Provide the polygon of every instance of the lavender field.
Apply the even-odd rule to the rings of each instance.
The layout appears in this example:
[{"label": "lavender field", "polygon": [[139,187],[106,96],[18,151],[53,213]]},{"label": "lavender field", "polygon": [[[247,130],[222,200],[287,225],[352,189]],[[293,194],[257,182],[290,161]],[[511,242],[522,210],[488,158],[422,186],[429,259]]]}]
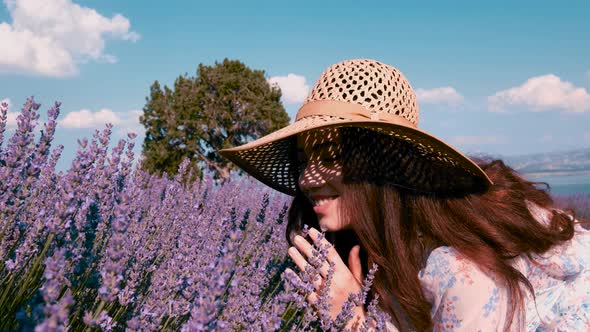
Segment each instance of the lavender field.
[{"label": "lavender field", "polygon": [[[67,172],[56,172],[55,166],[63,147],[51,148],[61,104],[57,103],[48,112],[48,119],[37,138],[34,133],[40,105],[29,99],[17,119],[18,126],[11,138],[5,141],[7,105],[0,108],[0,330],[71,331],[99,330],[112,331],[137,331],[174,330],[193,331],[228,330],[267,331],[300,330],[316,325],[328,329],[341,329],[352,314],[352,310],[344,310],[336,320],[318,317],[316,310],[308,307],[304,295],[312,282],[308,279],[299,280],[283,273],[291,263],[286,257],[285,218],[289,202],[286,196],[272,192],[259,184],[246,178],[234,180],[221,185],[208,176],[191,183],[192,175],[186,171],[187,160],[181,164],[179,174],[172,179],[134,170],[134,133],[108,151],[112,125],[95,132],[92,138],[80,140],[77,153]],[[380,317],[374,301],[369,309],[374,320]],[[349,304],[359,302],[363,293],[351,298]]]},{"label": "lavender field", "polygon": [[[56,172],[55,166],[63,147],[51,146],[59,112],[59,102],[48,110],[48,118],[38,138],[35,134],[40,105],[29,99],[17,119],[18,127],[10,139],[5,139],[7,116],[6,104],[0,108],[0,330],[71,331],[99,330],[110,331],[144,331],[167,330],[202,331],[218,330],[271,331],[303,330],[315,325],[327,330],[340,330],[351,313],[346,311],[334,321],[322,319],[304,300],[304,290],[309,288],[309,280],[298,281],[282,273],[291,264],[286,255],[287,245],[285,237],[286,215],[289,199],[243,177],[220,185],[208,176],[191,183],[192,175],[186,171],[186,161],[181,165],[179,174],[173,178],[153,176],[135,169],[134,134],[121,141],[112,150],[108,149],[112,126],[108,126],[89,139],[81,139],[75,159],[66,172]],[[562,207],[575,209],[579,216],[590,217],[590,197],[585,194],[557,198]],[[378,329],[384,324],[374,301],[369,307],[370,319],[375,319]]]}]

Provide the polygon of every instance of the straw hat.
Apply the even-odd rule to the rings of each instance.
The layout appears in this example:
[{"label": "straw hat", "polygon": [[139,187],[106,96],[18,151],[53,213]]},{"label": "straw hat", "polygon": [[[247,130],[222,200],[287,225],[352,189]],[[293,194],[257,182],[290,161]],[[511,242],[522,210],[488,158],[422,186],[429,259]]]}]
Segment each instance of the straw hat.
[{"label": "straw hat", "polygon": [[334,64],[324,71],[299,110],[294,123],[261,138],[237,147],[221,150],[220,153],[258,180],[279,191],[291,195],[297,193],[299,172],[296,154],[297,134],[320,128],[354,128],[380,136],[388,135],[386,141],[380,140],[379,161],[370,171],[377,174],[385,182],[422,192],[441,194],[465,194],[485,191],[492,183],[485,173],[475,163],[445,142],[418,128],[419,112],[415,93],[406,78],[396,68],[374,60],[364,59],[353,59]]}]

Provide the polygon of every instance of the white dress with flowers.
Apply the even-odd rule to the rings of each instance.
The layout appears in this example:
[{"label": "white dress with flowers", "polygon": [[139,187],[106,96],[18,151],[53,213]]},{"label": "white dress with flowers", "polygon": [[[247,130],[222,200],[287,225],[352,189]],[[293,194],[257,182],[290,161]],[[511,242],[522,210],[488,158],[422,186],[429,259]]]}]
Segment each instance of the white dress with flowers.
[{"label": "white dress with flowers", "polygon": [[[512,263],[530,282],[534,289],[536,300],[527,290],[525,302],[525,322],[518,322],[515,316],[510,331],[590,331],[590,232],[576,224],[576,234],[572,240],[541,255],[533,255],[534,262],[525,257],[519,257]],[[438,247],[430,254],[425,267],[420,271],[419,276],[425,296],[433,304],[432,315],[435,331],[503,331],[508,302],[506,290],[498,285],[490,275],[484,273],[472,262],[450,247]],[[529,208],[538,219],[548,223],[550,212],[530,204]]]}]

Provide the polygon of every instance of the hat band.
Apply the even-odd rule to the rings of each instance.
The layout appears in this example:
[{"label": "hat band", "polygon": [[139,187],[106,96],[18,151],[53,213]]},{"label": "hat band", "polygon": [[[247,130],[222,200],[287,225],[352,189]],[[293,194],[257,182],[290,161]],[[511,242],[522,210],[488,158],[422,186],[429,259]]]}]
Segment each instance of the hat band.
[{"label": "hat band", "polygon": [[359,104],[333,100],[320,100],[316,101],[310,101],[302,106],[297,113],[295,121],[298,121],[306,117],[316,115],[331,116],[349,119],[355,121],[371,120],[387,122],[413,128],[416,128],[417,126],[405,118],[401,116],[389,113],[385,113],[369,112],[366,108]]}]

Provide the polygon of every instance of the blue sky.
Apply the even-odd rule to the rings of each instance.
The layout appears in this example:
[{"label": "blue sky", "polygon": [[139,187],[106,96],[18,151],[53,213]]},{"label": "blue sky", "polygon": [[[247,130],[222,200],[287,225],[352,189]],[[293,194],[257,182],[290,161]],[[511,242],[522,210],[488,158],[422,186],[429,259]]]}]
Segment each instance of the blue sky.
[{"label": "blue sky", "polygon": [[556,1],[423,1],[415,3],[387,1],[298,1],[282,4],[277,1],[223,1],[217,2],[179,1],[157,2],[136,1],[4,0],[0,9],[0,100],[9,99],[9,126],[28,95],[34,95],[44,111],[55,99],[62,102],[61,124],[56,135],[56,143],[66,146],[59,168],[66,169],[77,147],[76,139],[87,136],[108,121],[115,123],[114,141],[130,130],[138,132],[137,154],[143,138],[141,125],[137,121],[151,84],[156,80],[171,85],[176,77],[185,73],[194,75],[198,63],[211,64],[226,57],[241,60],[252,68],[265,70],[270,81],[279,83],[284,91],[284,104],[292,118],[305,94],[326,67],[333,63],[350,58],[372,58],[394,66],[402,71],[417,91],[421,114],[420,127],[451,143],[464,152],[481,152],[496,155],[513,155],[590,147],[590,1],[568,1],[566,6]]}]

